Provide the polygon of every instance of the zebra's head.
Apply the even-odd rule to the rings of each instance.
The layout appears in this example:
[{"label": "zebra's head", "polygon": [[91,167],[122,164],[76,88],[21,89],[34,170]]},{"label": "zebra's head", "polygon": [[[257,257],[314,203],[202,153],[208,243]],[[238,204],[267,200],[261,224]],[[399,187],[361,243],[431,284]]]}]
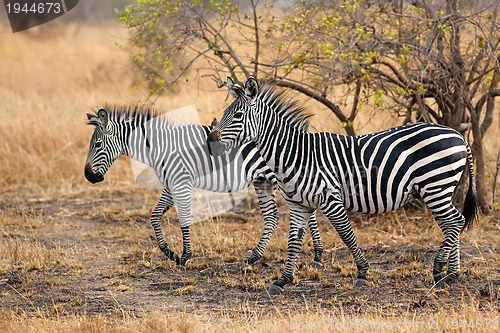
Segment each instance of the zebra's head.
[{"label": "zebra's head", "polygon": [[100,182],[104,180],[104,175],[108,170],[114,161],[117,159],[121,152],[121,146],[110,121],[108,112],[104,108],[100,108],[96,115],[87,113],[88,124],[96,127],[90,141],[90,146],[84,170],[85,177],[89,182],[94,183]]},{"label": "zebra's head", "polygon": [[255,114],[256,99],[259,93],[259,83],[251,76],[243,86],[234,82],[229,76],[227,79],[227,85],[231,94],[235,99],[224,111],[222,118],[210,133],[207,139],[208,148],[211,155],[216,156],[222,155],[225,151],[241,145],[252,140],[255,136],[257,125],[257,119],[253,119]]}]

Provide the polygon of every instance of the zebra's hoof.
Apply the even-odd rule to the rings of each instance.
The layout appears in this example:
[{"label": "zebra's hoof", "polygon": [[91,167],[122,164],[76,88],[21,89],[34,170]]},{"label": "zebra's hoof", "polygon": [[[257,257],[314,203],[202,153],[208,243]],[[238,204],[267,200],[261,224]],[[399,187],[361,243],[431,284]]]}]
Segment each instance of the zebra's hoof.
[{"label": "zebra's hoof", "polygon": [[279,295],[283,293],[284,289],[278,285],[272,284],[269,288],[268,293],[271,295]]},{"label": "zebra's hoof", "polygon": [[248,265],[252,265],[256,262],[262,258],[263,257],[252,257],[254,256],[247,258],[244,263]]},{"label": "zebra's hoof", "polygon": [[445,280],[446,284],[450,285],[450,284],[458,282],[459,278],[459,274],[457,273],[449,273]]},{"label": "zebra's hoof", "polygon": [[175,267],[180,270],[184,270],[185,272],[186,268],[184,265],[180,265],[180,264]]},{"label": "zebra's hoof", "polygon": [[445,289],[449,287],[449,286],[446,279],[442,279],[437,282],[435,282],[435,288],[438,289]]},{"label": "zebra's hoof", "polygon": [[434,275],[435,287],[440,289],[445,288],[447,287],[446,278],[446,273],[444,272],[440,272],[442,273],[434,274]]},{"label": "zebra's hoof", "polygon": [[181,265],[181,260],[180,256],[176,253],[174,253],[173,257],[171,259],[176,262],[177,266]]},{"label": "zebra's hoof", "polygon": [[358,278],[354,285],[354,287],[359,288],[357,287],[362,287],[368,285],[368,281],[367,280],[362,278]]},{"label": "zebra's hoof", "polygon": [[312,269],[313,268],[320,269],[324,266],[323,265],[322,263],[317,261],[313,261],[311,264]]}]

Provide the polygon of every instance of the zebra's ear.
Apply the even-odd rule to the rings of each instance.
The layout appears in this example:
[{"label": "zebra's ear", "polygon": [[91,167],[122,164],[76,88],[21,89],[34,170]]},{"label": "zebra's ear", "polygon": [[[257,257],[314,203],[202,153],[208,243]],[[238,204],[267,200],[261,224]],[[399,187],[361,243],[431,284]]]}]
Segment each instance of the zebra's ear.
[{"label": "zebra's ear", "polygon": [[100,108],[97,113],[97,117],[99,118],[100,124],[103,128],[106,128],[108,124],[108,114],[107,112],[104,108]]},{"label": "zebra's ear", "polygon": [[88,125],[99,126],[102,124],[96,114],[86,113],[88,120]]},{"label": "zebra's ear", "polygon": [[245,85],[245,94],[252,99],[253,99],[257,96],[259,89],[258,83],[255,78],[251,76],[246,82]]},{"label": "zebra's ear", "polygon": [[228,75],[226,84],[228,88],[231,95],[235,98],[237,98],[244,95],[245,93],[243,88],[239,84],[234,82],[231,77],[230,78]]},{"label": "zebra's ear", "polygon": [[226,85],[229,89],[233,89],[232,88],[235,84],[235,83],[231,77],[229,76],[227,76],[227,80]]}]

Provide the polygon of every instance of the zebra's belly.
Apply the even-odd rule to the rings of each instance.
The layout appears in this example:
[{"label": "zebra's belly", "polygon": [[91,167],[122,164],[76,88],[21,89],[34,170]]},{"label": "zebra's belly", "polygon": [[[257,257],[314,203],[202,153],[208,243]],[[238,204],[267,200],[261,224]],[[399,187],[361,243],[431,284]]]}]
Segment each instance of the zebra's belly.
[{"label": "zebra's belly", "polygon": [[278,181],[278,187],[280,192],[282,196],[287,202],[301,205],[307,207],[318,209],[324,201],[324,191],[323,186],[319,185],[319,186],[313,188],[307,187],[299,189],[292,183],[283,183],[282,181]]},{"label": "zebra's belly", "polygon": [[245,189],[249,187],[250,183],[243,174],[226,174],[214,172],[210,174],[204,175],[200,175],[193,178],[192,182],[194,188],[197,188],[215,192],[234,192],[239,191]]},{"label": "zebra's belly", "polygon": [[410,185],[407,187],[388,190],[385,188],[379,191],[372,191],[368,196],[368,193],[361,191],[354,192],[344,189],[343,198],[344,205],[347,211],[369,214],[375,214],[389,212],[398,209],[414,199],[414,190]]}]

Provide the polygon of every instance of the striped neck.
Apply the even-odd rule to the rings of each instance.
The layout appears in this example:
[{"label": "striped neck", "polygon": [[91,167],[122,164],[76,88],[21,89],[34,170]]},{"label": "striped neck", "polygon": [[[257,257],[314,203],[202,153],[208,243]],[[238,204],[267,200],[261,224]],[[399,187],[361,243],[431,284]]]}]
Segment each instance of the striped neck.
[{"label": "striped neck", "polygon": [[[295,152],[289,149],[294,147],[293,142],[296,142],[299,137],[307,133],[302,129],[297,127],[282,119],[274,112],[262,112],[265,116],[260,122],[259,126],[257,128],[257,133],[254,141],[259,150],[261,155],[264,159],[269,167],[277,176],[281,182],[288,172],[287,167],[284,162],[290,157],[290,154],[295,154]],[[288,167],[295,167],[292,165]]]},{"label": "striped neck", "polygon": [[112,120],[115,128],[117,138],[121,144],[121,153],[133,159],[145,164],[152,166],[154,153],[155,150],[154,143],[155,138],[158,131],[168,128],[167,122],[163,121],[162,117],[151,117],[146,114],[132,114],[128,117],[119,114]]}]

